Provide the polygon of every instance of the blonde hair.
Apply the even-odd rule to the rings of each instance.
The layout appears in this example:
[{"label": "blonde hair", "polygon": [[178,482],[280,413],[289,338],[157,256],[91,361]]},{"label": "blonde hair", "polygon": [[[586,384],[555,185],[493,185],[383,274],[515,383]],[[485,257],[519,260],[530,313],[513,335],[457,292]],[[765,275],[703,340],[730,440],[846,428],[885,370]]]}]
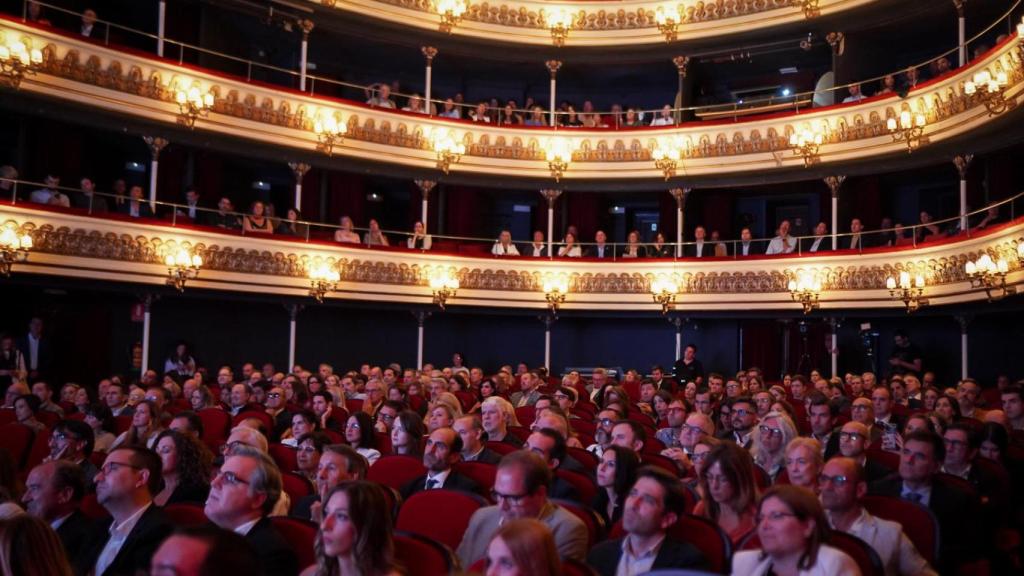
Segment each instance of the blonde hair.
[{"label": "blonde hair", "polygon": [[503,524],[491,540],[502,539],[521,573],[533,576],[557,576],[562,573],[561,564],[550,527],[536,519],[518,519]]}]

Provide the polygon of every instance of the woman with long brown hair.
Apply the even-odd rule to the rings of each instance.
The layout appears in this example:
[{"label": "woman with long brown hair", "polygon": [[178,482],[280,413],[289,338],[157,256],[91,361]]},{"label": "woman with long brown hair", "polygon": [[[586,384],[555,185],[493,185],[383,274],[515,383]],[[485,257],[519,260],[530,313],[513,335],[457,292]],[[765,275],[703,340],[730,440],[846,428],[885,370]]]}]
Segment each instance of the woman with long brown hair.
[{"label": "woman with long brown hair", "polygon": [[390,514],[381,512],[389,508],[388,499],[380,485],[367,481],[342,482],[330,492],[324,501],[323,516],[314,546],[317,563],[304,571],[302,576],[387,576],[401,574],[394,559],[394,545],[392,539],[392,522]]},{"label": "woman with long brown hair", "polygon": [[503,524],[491,540],[488,546],[486,558],[486,576],[557,576],[562,574],[561,565],[550,528],[545,524],[535,519],[518,519]]},{"label": "woman with long brown hair", "polygon": [[703,515],[716,522],[736,545],[755,528],[756,503],[758,494],[755,480],[753,459],[747,450],[731,442],[724,442],[710,451],[705,459],[703,476],[700,485],[704,499],[694,508],[694,515]]}]

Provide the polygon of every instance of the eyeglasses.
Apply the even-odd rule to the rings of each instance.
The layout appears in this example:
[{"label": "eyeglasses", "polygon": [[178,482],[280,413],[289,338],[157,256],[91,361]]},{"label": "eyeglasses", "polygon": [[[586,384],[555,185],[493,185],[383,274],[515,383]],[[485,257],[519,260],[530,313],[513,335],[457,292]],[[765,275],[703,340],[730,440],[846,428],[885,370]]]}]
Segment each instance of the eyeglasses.
[{"label": "eyeglasses", "polygon": [[236,486],[241,484],[248,485],[251,483],[244,479],[238,477],[234,472],[228,471],[222,471],[217,474],[217,478],[221,479],[223,482],[233,486]]},{"label": "eyeglasses", "polygon": [[698,426],[694,426],[684,425],[681,429],[681,433],[688,433],[700,435],[704,433],[704,429]]},{"label": "eyeglasses", "polygon": [[840,440],[852,441],[857,440],[864,438],[862,434],[854,432],[840,432],[839,435]]},{"label": "eyeglasses", "polygon": [[693,461],[701,461],[706,459],[709,453],[710,452],[703,452],[699,453],[695,452],[689,457]]},{"label": "eyeglasses", "polygon": [[378,415],[381,420],[388,421],[393,421],[396,417],[396,415],[387,414],[382,412],[378,414]]},{"label": "eyeglasses", "polygon": [[617,421],[610,418],[603,418],[599,420],[599,422],[602,426],[608,426],[613,424]]},{"label": "eyeglasses", "polygon": [[735,409],[731,411],[731,415],[736,415],[741,417],[745,417],[751,414],[751,412],[745,409]]},{"label": "eyeglasses", "polygon": [[496,502],[500,502],[504,501],[513,506],[518,506],[522,504],[524,498],[530,496],[530,494],[526,494],[514,495],[504,494],[492,489],[491,492],[492,499]]},{"label": "eyeglasses", "polygon": [[357,422],[349,422],[346,427],[349,429],[355,429],[357,430],[361,428],[359,423]]},{"label": "eyeglasses", "polygon": [[954,448],[961,448],[967,445],[967,442],[961,440],[949,439],[944,438],[943,440],[946,446]]},{"label": "eyeglasses", "polygon": [[783,436],[783,431],[779,428],[772,428],[766,425],[762,425],[758,428],[762,434],[767,434],[771,436]]},{"label": "eyeglasses", "polygon": [[309,454],[317,452],[317,449],[313,446],[303,446],[298,448],[297,447],[297,451]]},{"label": "eyeglasses", "polygon": [[269,399],[277,399],[281,397],[282,395],[281,393],[273,392],[269,392],[271,393],[267,393],[266,397]]},{"label": "eyeglasses", "polygon": [[849,480],[847,476],[843,475],[829,476],[823,473],[818,475],[818,483],[823,486],[831,482],[834,485],[838,487],[842,487],[846,485]]},{"label": "eyeglasses", "polygon": [[569,398],[567,395],[563,394],[556,394],[552,397],[557,400],[565,400]]},{"label": "eyeglasses", "polygon": [[56,432],[51,435],[51,439],[56,441],[73,440],[79,440],[78,436],[70,435],[64,432]]},{"label": "eyeglasses", "polygon": [[106,462],[99,470],[105,475],[110,475],[116,472],[120,469],[125,468],[129,468],[133,470],[140,470],[140,467],[134,466],[128,463],[114,462]]},{"label": "eyeglasses", "polygon": [[775,511],[767,514],[757,514],[755,517],[756,524],[760,524],[764,521],[767,520],[773,523],[778,522],[787,517],[797,517],[796,514]]}]

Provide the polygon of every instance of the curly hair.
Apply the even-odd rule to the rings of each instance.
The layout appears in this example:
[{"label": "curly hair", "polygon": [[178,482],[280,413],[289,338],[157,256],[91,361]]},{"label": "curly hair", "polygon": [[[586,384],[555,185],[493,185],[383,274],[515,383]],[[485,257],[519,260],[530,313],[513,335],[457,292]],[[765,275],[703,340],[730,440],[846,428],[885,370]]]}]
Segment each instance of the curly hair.
[{"label": "curly hair", "polygon": [[171,438],[175,445],[178,461],[177,471],[180,485],[185,486],[198,486],[210,484],[214,456],[205,444],[190,435],[182,434],[173,430],[165,430],[158,435],[154,447],[158,447],[161,440],[166,437]]}]

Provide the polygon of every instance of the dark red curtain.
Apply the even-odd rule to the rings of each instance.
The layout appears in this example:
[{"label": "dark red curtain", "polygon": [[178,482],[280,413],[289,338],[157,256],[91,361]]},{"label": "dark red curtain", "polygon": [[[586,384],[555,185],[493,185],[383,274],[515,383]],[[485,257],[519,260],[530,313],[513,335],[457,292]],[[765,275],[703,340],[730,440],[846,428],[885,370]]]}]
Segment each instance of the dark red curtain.
[{"label": "dark red curtain", "polygon": [[445,187],[445,233],[449,235],[458,236],[476,237],[482,235],[481,224],[482,220],[479,216],[481,207],[481,192],[477,189],[454,185]]},{"label": "dark red curtain", "polygon": [[767,380],[777,380],[783,370],[780,364],[782,340],[782,326],[777,320],[745,320],[741,322],[742,332],[742,344],[743,348],[741,362],[744,369],[755,366],[760,367]]},{"label": "dark red curtain", "polygon": [[324,220],[328,223],[335,224],[339,222],[341,216],[346,215],[351,217],[356,227],[367,227],[365,178],[360,175],[333,171],[328,173],[328,189],[327,216]]}]

